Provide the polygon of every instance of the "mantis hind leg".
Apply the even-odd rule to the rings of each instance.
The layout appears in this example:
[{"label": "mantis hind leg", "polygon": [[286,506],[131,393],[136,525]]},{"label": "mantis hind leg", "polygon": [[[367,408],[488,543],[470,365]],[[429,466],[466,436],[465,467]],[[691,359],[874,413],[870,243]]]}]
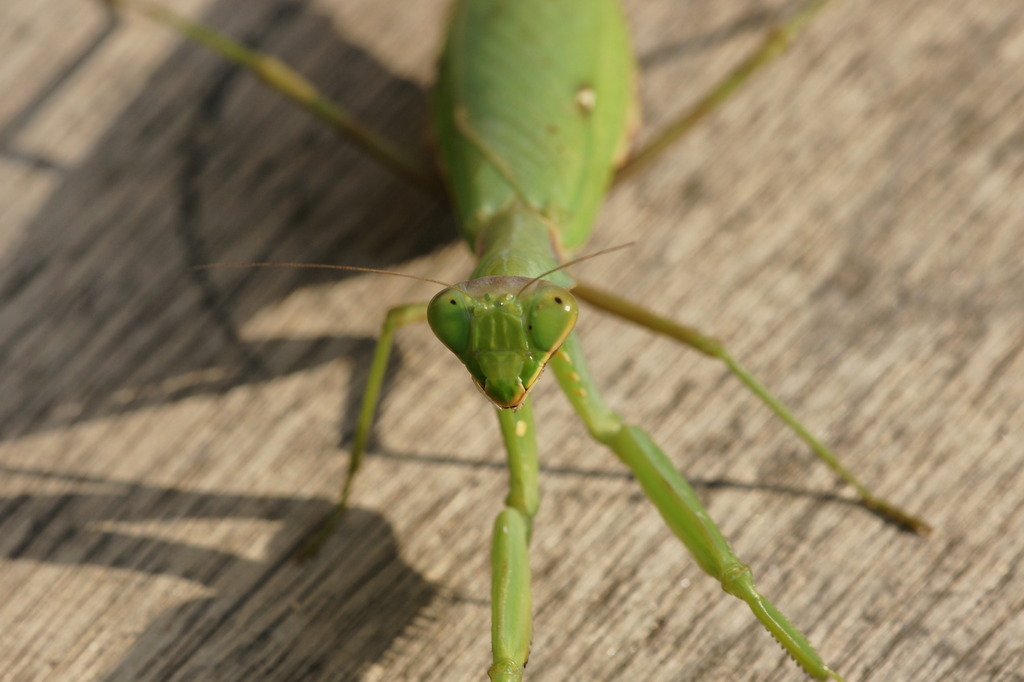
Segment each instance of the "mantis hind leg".
[{"label": "mantis hind leg", "polygon": [[754,75],[783,55],[808,25],[832,0],[807,0],[784,20],[768,31],[760,46],[686,110],[667,125],[645,144],[628,156],[618,169],[614,179],[616,184],[646,167],[666,151],[746,85]]},{"label": "mantis hind leg", "polygon": [[169,28],[187,39],[204,46],[248,71],[272,88],[329,126],[382,165],[415,185],[432,192],[440,192],[442,188],[439,179],[426,163],[410,155],[385,138],[364,125],[347,110],[328,98],[299,73],[275,57],[250,48],[209,26],[189,19],[156,2],[148,0],[100,0],[113,7],[129,9]]},{"label": "mantis hind leg", "polygon": [[573,332],[549,363],[563,390],[595,439],[608,446],[630,469],[671,530],[684,544],[704,571],[721,582],[724,590],[746,602],[756,617],[769,632],[811,677],[821,680],[842,678],[827,666],[807,640],[778,609],[760,594],[755,585],[750,568],[739,560],[687,481],[680,475],[666,455],[642,429],[626,423],[606,406],[599,394],[584,361],[577,338]]},{"label": "mantis hind leg", "polygon": [[303,559],[314,556],[341,522],[346,514],[355,478],[362,464],[366,447],[372,427],[393,344],[394,333],[397,328],[426,320],[427,305],[423,303],[398,306],[390,309],[385,317],[374,353],[356,424],[348,467],[338,500],[331,514],[302,546],[298,556]]}]

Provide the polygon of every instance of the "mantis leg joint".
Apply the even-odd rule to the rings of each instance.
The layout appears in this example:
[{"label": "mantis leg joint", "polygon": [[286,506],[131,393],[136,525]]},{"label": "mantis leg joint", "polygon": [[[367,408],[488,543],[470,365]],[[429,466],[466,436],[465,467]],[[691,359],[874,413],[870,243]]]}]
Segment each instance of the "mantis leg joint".
[{"label": "mantis leg joint", "polygon": [[752,570],[748,564],[737,563],[727,567],[722,571],[721,582],[724,591],[733,596],[743,599],[745,594],[749,594],[749,586],[753,585],[753,577]]}]

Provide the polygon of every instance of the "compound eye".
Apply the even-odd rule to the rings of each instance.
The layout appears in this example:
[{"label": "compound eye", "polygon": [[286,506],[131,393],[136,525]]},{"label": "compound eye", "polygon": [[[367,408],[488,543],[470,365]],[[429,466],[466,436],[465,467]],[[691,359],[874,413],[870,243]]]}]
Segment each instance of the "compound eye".
[{"label": "compound eye", "polygon": [[471,305],[472,299],[459,289],[448,288],[437,294],[428,305],[427,314],[429,325],[434,333],[444,345],[457,355],[462,353],[468,348],[470,340]]},{"label": "compound eye", "polygon": [[574,296],[565,288],[551,284],[541,284],[538,290],[530,296],[527,318],[527,327],[532,339],[536,346],[546,352],[552,352],[558,348],[574,327],[578,314],[578,307]]}]

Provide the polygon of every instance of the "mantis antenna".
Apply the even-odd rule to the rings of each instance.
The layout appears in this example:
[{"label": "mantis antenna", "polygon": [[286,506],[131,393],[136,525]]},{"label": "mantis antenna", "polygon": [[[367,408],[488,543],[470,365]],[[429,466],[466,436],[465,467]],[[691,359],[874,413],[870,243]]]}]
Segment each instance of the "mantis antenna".
[{"label": "mantis antenna", "polygon": [[235,268],[285,268],[318,269],[362,272],[407,278],[440,285],[445,287],[458,289],[458,287],[439,280],[399,272],[363,267],[326,264],[313,264],[292,262],[266,263],[254,262],[252,263],[218,263],[194,266],[193,270],[205,270]]},{"label": "mantis antenna", "polygon": [[[250,262],[248,263],[217,263],[194,266],[193,270],[206,270],[236,268],[281,268],[320,269],[342,271],[361,272],[406,278],[440,285],[448,288],[452,288],[462,291],[460,287],[440,280],[399,272],[365,267],[327,264],[316,264],[292,262],[278,262],[274,263],[260,262]],[[633,246],[635,241],[602,250],[573,259],[541,274],[527,282],[517,293],[520,293],[536,282],[553,273],[562,270],[578,263]]]},{"label": "mantis antenna", "polygon": [[524,290],[536,282],[553,273],[567,268],[578,263],[633,246],[636,242],[632,241],[626,243],[581,256],[562,264],[535,277],[525,284],[517,293],[517,295],[521,294]]}]

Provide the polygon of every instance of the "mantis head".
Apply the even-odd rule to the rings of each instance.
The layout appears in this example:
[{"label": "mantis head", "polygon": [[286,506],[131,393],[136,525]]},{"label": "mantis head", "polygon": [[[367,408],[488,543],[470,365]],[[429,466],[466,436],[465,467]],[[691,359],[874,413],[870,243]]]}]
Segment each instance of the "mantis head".
[{"label": "mantis head", "polygon": [[576,300],[566,288],[544,281],[521,277],[500,276],[479,278],[444,289],[433,298],[428,307],[428,321],[434,333],[466,366],[478,388],[499,408],[518,409],[550,359],[574,327],[578,311]]}]

